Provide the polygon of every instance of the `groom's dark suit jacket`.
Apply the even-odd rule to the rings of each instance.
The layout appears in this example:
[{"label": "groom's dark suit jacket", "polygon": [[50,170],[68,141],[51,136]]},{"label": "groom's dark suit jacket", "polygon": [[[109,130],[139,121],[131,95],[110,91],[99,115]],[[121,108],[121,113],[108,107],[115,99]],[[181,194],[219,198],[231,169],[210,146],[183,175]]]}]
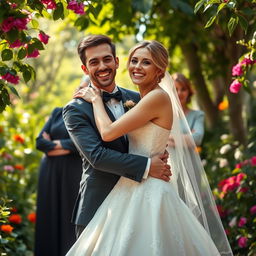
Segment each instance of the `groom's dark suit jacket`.
[{"label": "groom's dark suit jacket", "polygon": [[[93,113],[92,104],[85,101],[83,99],[77,98],[68,103],[63,110],[63,116],[65,124],[70,136],[80,153],[83,161],[83,170],[78,197],[75,204],[72,221],[77,225],[86,226],[90,221],[101,204],[115,185],[121,176],[123,176],[139,182],[141,181],[147,165],[147,158],[142,156],[127,154],[128,150],[128,142],[126,138],[122,137],[110,142],[103,142],[97,128]],[[128,100],[132,100],[137,103],[140,98],[138,93],[118,87],[122,94],[122,99],[123,103]],[[105,106],[107,112],[111,120],[116,120],[110,110]]]}]

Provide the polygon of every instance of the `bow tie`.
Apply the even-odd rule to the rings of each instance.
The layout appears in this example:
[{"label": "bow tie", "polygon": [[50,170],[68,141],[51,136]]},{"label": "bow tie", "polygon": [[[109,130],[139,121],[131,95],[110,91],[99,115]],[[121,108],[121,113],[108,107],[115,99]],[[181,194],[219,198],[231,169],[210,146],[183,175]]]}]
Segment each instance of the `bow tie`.
[{"label": "bow tie", "polygon": [[104,91],[102,95],[103,101],[106,103],[107,102],[112,98],[117,99],[115,100],[120,101],[122,100],[122,96],[121,91],[118,90],[117,92],[113,93],[109,93]]}]

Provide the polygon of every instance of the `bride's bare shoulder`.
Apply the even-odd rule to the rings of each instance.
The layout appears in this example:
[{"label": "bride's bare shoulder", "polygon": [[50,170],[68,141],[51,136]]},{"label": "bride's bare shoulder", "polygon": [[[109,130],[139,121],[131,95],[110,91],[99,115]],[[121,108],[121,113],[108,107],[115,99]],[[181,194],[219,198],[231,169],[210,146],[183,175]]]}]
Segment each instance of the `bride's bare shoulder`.
[{"label": "bride's bare shoulder", "polygon": [[146,101],[147,100],[157,103],[164,104],[169,104],[171,103],[170,98],[167,92],[160,88],[157,88],[151,91],[144,97]]}]

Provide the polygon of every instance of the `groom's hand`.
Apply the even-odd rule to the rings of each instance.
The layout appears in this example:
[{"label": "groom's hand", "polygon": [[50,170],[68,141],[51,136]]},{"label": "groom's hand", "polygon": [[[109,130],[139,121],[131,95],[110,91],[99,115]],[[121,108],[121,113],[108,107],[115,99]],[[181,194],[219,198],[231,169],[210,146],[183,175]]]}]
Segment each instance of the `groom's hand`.
[{"label": "groom's hand", "polygon": [[165,153],[163,154],[157,155],[151,158],[151,163],[149,171],[149,176],[156,178],[161,179],[167,182],[170,180],[170,177],[172,174],[170,170],[170,166],[166,163],[168,156],[169,155]]}]

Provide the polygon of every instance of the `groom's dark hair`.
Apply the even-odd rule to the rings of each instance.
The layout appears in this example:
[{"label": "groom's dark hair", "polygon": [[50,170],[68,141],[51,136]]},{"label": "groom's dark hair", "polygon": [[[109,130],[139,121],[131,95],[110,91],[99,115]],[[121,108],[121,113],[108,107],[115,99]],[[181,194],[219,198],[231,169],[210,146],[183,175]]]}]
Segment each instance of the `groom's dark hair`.
[{"label": "groom's dark hair", "polygon": [[86,49],[92,47],[97,46],[102,44],[106,44],[110,45],[113,56],[116,57],[116,48],[114,44],[112,42],[110,38],[104,35],[90,35],[82,39],[78,45],[78,48],[77,48],[79,56],[83,64],[86,65],[86,58],[85,53]]}]

